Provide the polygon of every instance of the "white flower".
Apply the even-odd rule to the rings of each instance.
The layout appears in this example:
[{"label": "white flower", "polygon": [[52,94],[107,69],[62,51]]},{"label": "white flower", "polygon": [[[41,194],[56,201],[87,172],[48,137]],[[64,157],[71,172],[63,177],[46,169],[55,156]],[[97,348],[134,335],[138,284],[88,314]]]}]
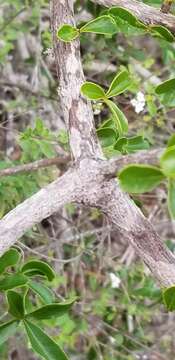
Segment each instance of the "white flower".
[{"label": "white flower", "polygon": [[113,273],[110,273],[109,276],[110,276],[111,284],[112,288],[119,288],[121,281],[121,279]]},{"label": "white flower", "polygon": [[139,91],[137,94],[135,99],[133,99],[130,101],[133,106],[135,108],[135,112],[140,114],[141,110],[142,112],[145,106],[145,98],[143,93]]}]

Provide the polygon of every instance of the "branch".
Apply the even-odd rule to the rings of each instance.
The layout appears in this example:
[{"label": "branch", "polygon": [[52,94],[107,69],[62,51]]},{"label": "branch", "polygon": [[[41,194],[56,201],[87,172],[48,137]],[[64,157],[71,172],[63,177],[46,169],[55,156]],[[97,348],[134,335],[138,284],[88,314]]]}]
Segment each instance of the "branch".
[{"label": "branch", "polygon": [[24,172],[36,171],[40,168],[44,168],[49,167],[55,165],[60,165],[64,164],[70,160],[71,159],[67,156],[68,157],[58,157],[47,159],[43,159],[39,160],[29,163],[7,168],[0,170],[0,177],[12,175],[15,175],[19,173]]},{"label": "branch", "polygon": [[130,11],[141,21],[147,25],[161,25],[167,27],[174,35],[175,33],[175,16],[174,16],[170,14],[165,14],[159,10],[151,6],[145,4],[141,2],[134,0],[91,0],[92,2],[97,3],[106,7],[118,6]]},{"label": "branch", "polygon": [[137,152],[136,153],[118,157],[112,159],[108,161],[102,161],[101,164],[102,173],[107,175],[107,176],[112,178],[112,177],[116,176],[116,173],[120,171],[124,166],[131,164],[142,164],[159,165],[159,160],[164,150],[164,149],[159,148],[157,149],[149,150]]},{"label": "branch", "polygon": [[59,210],[59,208],[63,206],[67,203],[74,201],[76,198],[77,177],[75,171],[70,170],[61,177],[38,192],[9,212],[0,222],[0,256],[11,246],[28,230],[35,224]]},{"label": "branch", "polygon": [[163,243],[151,224],[144,216],[134,202],[130,200],[129,196],[122,191],[116,181],[112,179],[112,180],[104,182],[102,186],[98,188],[98,194],[100,194],[96,199],[96,206],[102,210],[103,212],[120,232],[125,236],[135,249],[136,252],[149,268],[161,286],[168,287],[175,284],[175,257]]},{"label": "branch", "polygon": [[91,104],[84,98],[80,95],[80,88],[83,82],[85,81],[80,58],[79,40],[75,40],[69,44],[59,41],[56,35],[58,28],[65,23],[75,25],[73,15],[73,1],[69,0],[60,1],[56,0],[51,0],[51,20],[53,36],[53,40],[59,86],[58,90],[60,101],[63,111],[64,118],[69,132],[70,144],[74,159],[77,159],[91,157],[102,157],[101,149],[98,141],[97,141]]}]

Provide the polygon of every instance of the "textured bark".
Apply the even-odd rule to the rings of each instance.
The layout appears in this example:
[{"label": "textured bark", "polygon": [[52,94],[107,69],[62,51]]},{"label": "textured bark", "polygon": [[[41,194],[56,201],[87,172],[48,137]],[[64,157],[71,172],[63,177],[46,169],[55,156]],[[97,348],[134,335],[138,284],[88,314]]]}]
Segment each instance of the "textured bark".
[{"label": "textured bark", "polygon": [[95,130],[92,110],[90,102],[81,96],[80,92],[80,88],[83,82],[85,81],[80,58],[80,51],[79,40],[72,41],[71,43],[66,43],[58,41],[56,34],[59,27],[65,23],[75,25],[73,14],[73,1],[67,0],[62,0],[60,1],[56,0],[51,2],[51,24],[52,28],[55,57],[57,68],[59,86],[58,89],[58,93],[62,107],[65,121],[69,131],[70,145],[74,159],[79,159],[83,157],[93,157],[97,158],[103,156],[95,134]]},{"label": "textured bark", "polygon": [[174,16],[170,14],[165,14],[157,9],[151,6],[145,4],[141,2],[134,0],[91,0],[92,2],[97,3],[106,7],[108,7],[117,6],[122,7],[130,11],[140,20],[147,25],[161,25],[167,27],[174,35],[175,33],[175,16]]},{"label": "textured bark", "polygon": [[[144,152],[108,161],[103,158],[101,149],[96,137],[91,106],[89,102],[82,98],[80,94],[80,87],[84,79],[80,58],[79,45],[78,40],[74,41],[70,44],[65,44],[57,40],[56,35],[57,27],[64,23],[68,22],[74,25],[73,15],[72,0],[51,0],[51,8],[52,26],[54,38],[54,45],[59,83],[59,94],[62,105],[67,126],[70,136],[70,143],[72,152],[75,162],[73,167],[59,179],[37,193],[15,208],[0,221],[0,256],[6,250],[30,228],[35,224],[55,212],[66,203],[71,201],[88,206],[99,208],[109,219],[114,225],[128,240],[133,246],[143,261],[147,264],[155,278],[162,286],[166,287],[175,284],[175,258],[171,252],[165,246],[151,225],[127,194],[123,193],[114,177],[116,172],[124,165],[130,163],[140,162],[156,164],[162,152],[161,149],[148,152]],[[104,3],[110,3],[107,1],[98,0]],[[121,4],[126,4],[125,0]],[[133,1],[133,6],[137,3]],[[128,6],[131,3],[127,1]],[[139,3],[138,8],[142,5]]]}]

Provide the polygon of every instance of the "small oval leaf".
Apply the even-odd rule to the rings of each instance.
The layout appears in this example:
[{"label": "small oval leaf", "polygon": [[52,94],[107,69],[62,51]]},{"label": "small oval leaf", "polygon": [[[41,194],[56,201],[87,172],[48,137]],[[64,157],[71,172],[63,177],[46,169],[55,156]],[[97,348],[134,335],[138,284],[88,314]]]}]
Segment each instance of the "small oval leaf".
[{"label": "small oval leaf", "polygon": [[24,300],[22,295],[12,290],[9,290],[7,293],[8,307],[9,305],[8,311],[11,315],[18,319],[22,319],[24,316],[25,311],[24,310]]},{"label": "small oval leaf", "polygon": [[102,147],[106,147],[110,146],[114,144],[116,140],[116,132],[111,128],[101,128],[97,130],[97,134],[99,138],[99,139],[101,142]]},{"label": "small oval leaf", "polygon": [[81,87],[81,93],[86,97],[91,100],[95,100],[104,99],[105,97],[105,93],[102,87],[94,83],[90,82],[85,82]]},{"label": "small oval leaf", "polygon": [[30,261],[23,265],[23,266],[21,269],[21,270],[26,276],[30,276],[37,275],[37,274],[41,276],[46,276],[50,282],[51,281],[54,279],[55,275],[54,271],[52,269],[46,262],[33,260],[34,261]]},{"label": "small oval leaf", "polygon": [[28,320],[25,320],[24,323],[25,328],[30,342],[33,350],[46,360],[69,360],[64,352],[55,341],[50,338],[42,329],[34,324]]},{"label": "small oval leaf", "polygon": [[175,178],[175,144],[174,146],[168,147],[163,154],[160,160],[160,163],[163,171],[166,176],[173,178]]},{"label": "small oval leaf", "polygon": [[163,181],[165,177],[163,173],[157,168],[152,166],[142,165],[136,165],[132,164],[134,165],[129,165],[122,170],[119,174],[119,179],[121,186],[122,187],[124,191],[131,193],[137,194],[147,192],[152,190]]},{"label": "small oval leaf", "polygon": [[174,91],[175,89],[175,78],[174,78],[167,80],[163,82],[156,87],[155,92],[160,95],[163,94],[164,94],[168,92]]},{"label": "small oval leaf", "polygon": [[175,286],[171,286],[173,287],[170,287],[164,290],[162,294],[164,303],[168,310],[170,311],[174,311],[175,309]]},{"label": "small oval leaf", "polygon": [[111,35],[115,34],[117,31],[116,25],[115,22],[112,17],[108,15],[103,15],[105,16],[101,16],[87,23],[82,27],[80,28],[80,32],[89,32],[98,34]]},{"label": "small oval leaf", "polygon": [[11,248],[0,257],[0,274],[2,274],[8,267],[16,265],[19,262],[21,255],[17,249],[13,248]]},{"label": "small oval leaf", "polygon": [[123,70],[116,75],[111,84],[108,91],[107,90],[106,97],[108,98],[119,95],[120,94],[124,92],[131,84],[131,79],[130,79],[128,71],[124,70]]},{"label": "small oval leaf", "polygon": [[66,42],[70,42],[75,39],[79,36],[79,32],[78,29],[68,24],[65,24],[63,25],[58,29],[57,34],[58,39],[60,39],[62,41]]}]

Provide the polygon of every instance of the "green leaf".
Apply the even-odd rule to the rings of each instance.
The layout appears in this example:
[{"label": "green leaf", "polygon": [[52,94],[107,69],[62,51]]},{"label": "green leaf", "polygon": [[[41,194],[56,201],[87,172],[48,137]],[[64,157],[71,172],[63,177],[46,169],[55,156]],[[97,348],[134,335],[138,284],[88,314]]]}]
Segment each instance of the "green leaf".
[{"label": "green leaf", "polygon": [[40,283],[36,282],[30,280],[28,284],[29,287],[38,295],[39,295],[42,301],[47,304],[53,303],[55,300],[55,296],[53,292],[49,288],[44,285]]},{"label": "green leaf", "polygon": [[124,92],[131,84],[131,79],[130,79],[128,71],[124,70],[123,70],[116,75],[111,84],[108,91],[107,90],[106,97],[108,98],[119,95],[120,94]]},{"label": "green leaf", "polygon": [[162,294],[164,303],[168,310],[170,311],[174,311],[175,309],[175,286],[171,286],[173,287],[170,287],[164,290]]},{"label": "green leaf", "polygon": [[110,100],[105,100],[105,102],[108,106],[110,109],[113,116],[113,120],[115,121],[116,127],[120,136],[128,132],[128,123],[127,119],[123,113],[117,106],[115,103]]},{"label": "green leaf", "polygon": [[20,294],[12,290],[11,290],[7,292],[8,307],[9,305],[8,311],[10,314],[16,318],[21,319],[24,317],[24,305],[23,296]]},{"label": "green leaf", "polygon": [[47,157],[50,158],[55,156],[55,152],[53,146],[50,142],[42,140],[43,141],[37,141],[42,153]]},{"label": "green leaf", "polygon": [[96,84],[91,82],[85,82],[81,87],[81,91],[84,96],[91,100],[95,100],[104,99],[105,97],[105,93],[103,89],[103,88]]},{"label": "green leaf", "polygon": [[107,147],[113,144],[114,144],[114,143],[116,139],[116,135],[115,131],[111,128],[101,128],[97,130],[97,134],[101,142],[102,146],[103,147]]},{"label": "green leaf", "polygon": [[160,95],[160,94],[164,94],[168,92],[174,91],[175,89],[175,78],[171,78],[173,79],[165,80],[167,81],[163,82],[156,87],[155,92]]},{"label": "green leaf", "polygon": [[80,29],[80,33],[85,32],[95,33],[98,34],[111,35],[115,34],[117,31],[116,24],[112,17],[108,15],[103,15],[105,16],[101,16],[87,23],[82,27]]},{"label": "green leaf", "polygon": [[79,36],[79,32],[77,28],[68,24],[65,24],[63,25],[58,29],[57,34],[58,39],[59,39],[65,42],[70,42],[75,39]]},{"label": "green leaf", "polygon": [[157,35],[165,40],[169,42],[174,42],[175,38],[172,34],[166,27],[159,25],[153,25],[149,26],[149,27],[154,34],[155,32],[155,35]]},{"label": "green leaf", "polygon": [[11,248],[1,256],[0,261],[0,274],[2,274],[8,267],[16,265],[18,263],[21,256],[21,255],[17,249],[13,248]]},{"label": "green leaf", "polygon": [[76,299],[73,299],[73,300],[60,303],[55,303],[46,305],[28,314],[27,314],[26,318],[30,318],[38,320],[49,319],[53,317],[57,318],[58,317],[68,312],[68,311],[72,306]]},{"label": "green leaf", "polygon": [[142,165],[136,165],[132,164],[134,165],[129,165],[122,170],[119,174],[119,177],[120,183],[124,191],[137,194],[142,193],[153,190],[156,186],[160,184],[165,177],[163,173],[157,168],[152,166]]},{"label": "green leaf", "polygon": [[126,137],[121,137],[123,138],[119,138],[116,143],[114,147],[114,149],[120,151],[121,153],[124,149],[125,151],[125,145],[126,145],[128,141]]},{"label": "green leaf", "polygon": [[128,140],[126,145],[125,148],[129,153],[134,152],[140,150],[145,150],[149,149],[149,144],[147,140],[145,140],[143,136],[136,136],[126,139]]},{"label": "green leaf", "polygon": [[112,118],[110,118],[106,120],[101,124],[99,129],[106,128],[111,128],[116,131],[116,133],[117,133],[115,125],[115,124]]},{"label": "green leaf", "polygon": [[25,285],[26,284],[28,280],[26,276],[22,274],[14,274],[10,275],[6,275],[1,281],[0,279],[0,291],[4,291],[8,290]]},{"label": "green leaf", "polygon": [[47,360],[68,360],[67,356],[66,355],[56,342],[51,339],[43,330],[28,320],[24,320],[24,324],[29,340],[34,351],[40,355],[43,358]]},{"label": "green leaf", "polygon": [[23,265],[23,266],[21,269],[22,272],[27,276],[39,275],[46,276],[50,282],[51,281],[54,279],[55,275],[54,271],[52,269],[46,262],[33,260],[34,261],[30,261]]},{"label": "green leaf", "polygon": [[172,134],[169,139],[168,142],[168,143],[167,147],[171,147],[171,146],[175,145],[175,134]]},{"label": "green leaf", "polygon": [[17,320],[14,320],[10,321],[1,325],[0,326],[0,347],[6,340],[7,342],[8,338],[12,336],[15,332],[16,331],[19,324],[19,321]]},{"label": "green leaf", "polygon": [[110,14],[115,17],[118,17],[125,21],[130,25],[134,27],[141,28],[148,28],[140,21],[129,11],[124,8],[120,7],[113,7],[109,10],[109,14]]},{"label": "green leaf", "polygon": [[168,147],[163,154],[160,160],[160,163],[163,171],[166,176],[173,178],[175,178],[175,144],[174,146]]},{"label": "green leaf", "polygon": [[175,220],[175,180],[170,179],[169,181],[168,190],[168,207],[170,214],[173,220],[174,218]]}]

